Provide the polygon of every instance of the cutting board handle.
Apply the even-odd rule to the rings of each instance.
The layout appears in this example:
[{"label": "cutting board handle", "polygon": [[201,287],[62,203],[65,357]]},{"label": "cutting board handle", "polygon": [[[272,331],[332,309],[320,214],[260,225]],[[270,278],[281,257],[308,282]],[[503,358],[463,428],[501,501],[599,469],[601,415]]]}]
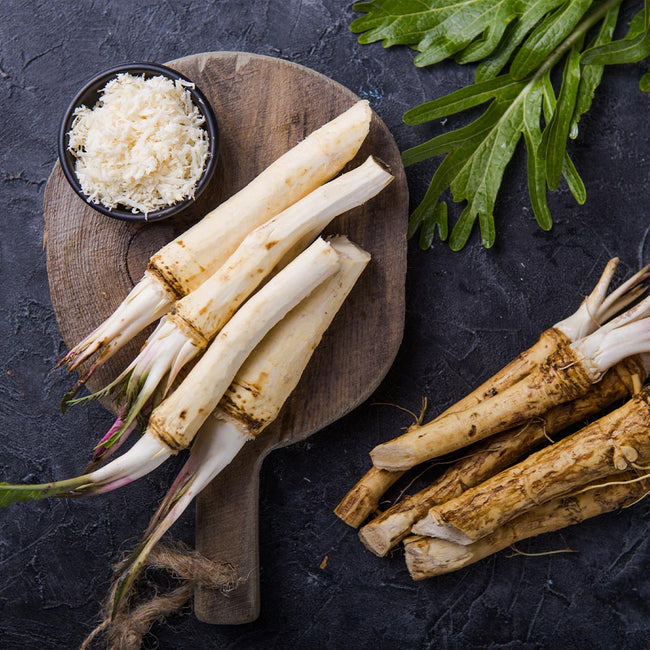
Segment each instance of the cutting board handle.
[{"label": "cutting board handle", "polygon": [[196,549],[210,560],[230,563],[240,577],[240,583],[234,590],[226,594],[217,591],[198,587],[195,592],[195,613],[198,619],[206,623],[232,625],[247,623],[258,619],[260,608],[258,522],[259,496],[259,469],[265,454],[258,440],[245,445],[233,462],[199,495],[197,502],[196,535]]}]

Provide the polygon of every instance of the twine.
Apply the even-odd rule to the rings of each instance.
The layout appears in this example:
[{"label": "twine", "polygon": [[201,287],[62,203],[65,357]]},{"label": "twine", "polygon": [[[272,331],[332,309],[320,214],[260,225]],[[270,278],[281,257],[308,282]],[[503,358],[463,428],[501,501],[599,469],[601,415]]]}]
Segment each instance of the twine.
[{"label": "twine", "polygon": [[[90,650],[92,644],[102,636],[106,637],[106,647],[112,650],[139,650],[146,635],[154,623],[162,621],[168,617],[181,611],[190,599],[196,586],[214,589],[226,594],[237,588],[241,581],[237,576],[235,569],[228,563],[214,562],[184,544],[176,543],[174,547],[158,545],[153,548],[146,561],[145,567],[166,571],[184,584],[169,592],[161,595],[157,593],[152,597],[129,607],[136,594],[131,594],[123,599],[119,609],[111,619],[111,613],[118,580],[114,579],[109,592],[102,607],[103,621],[87,636],[79,650]],[[119,576],[124,562],[115,566],[115,575]]]}]

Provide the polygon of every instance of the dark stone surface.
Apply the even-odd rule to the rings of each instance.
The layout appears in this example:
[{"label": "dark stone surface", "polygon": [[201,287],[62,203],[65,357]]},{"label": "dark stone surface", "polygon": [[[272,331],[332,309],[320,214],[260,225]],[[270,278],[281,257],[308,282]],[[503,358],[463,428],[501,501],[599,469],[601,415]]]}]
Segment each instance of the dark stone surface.
[{"label": "dark stone surface", "polygon": [[[368,464],[367,451],[409,423],[406,413],[373,402],[390,402],[417,410],[424,394],[437,412],[534,340],[539,331],[572,311],[612,254],[621,256],[623,272],[649,261],[647,207],[650,98],[635,87],[643,68],[632,65],[609,73],[571,151],[589,190],[588,204],[576,207],[565,187],[549,199],[557,223],[549,235],[536,228],[528,204],[521,151],[508,173],[497,211],[498,244],[485,252],[476,239],[459,255],[440,245],[425,253],[410,245],[405,341],[392,370],[372,399],[354,413],[301,444],[273,453],[264,464],[261,486],[262,615],[255,624],[229,628],[201,624],[190,614],[154,628],[148,648],[330,648],[641,648],[649,645],[648,517],[646,504],[519,545],[527,553],[570,547],[578,553],[514,558],[506,551],[456,574],[416,584],[410,580],[399,552],[381,561],[364,550],[353,532],[334,517],[331,510]],[[418,102],[456,88],[471,77],[471,70],[448,65],[417,71],[410,50],[358,45],[347,29],[353,10],[333,0],[132,2],[111,0],[57,2],[4,0],[0,13],[0,229],[0,365],[1,478],[16,480],[64,478],[81,468],[90,443],[111,419],[99,406],[58,415],[58,401],[71,380],[52,366],[64,349],[51,308],[42,246],[43,226],[41,207],[45,182],[55,160],[55,140],[59,120],[70,98],[86,79],[104,67],[132,60],[163,61],[205,50],[243,50],[289,59],[327,74],[369,100],[390,127],[402,149],[441,127],[412,129],[401,124],[401,112]],[[109,496],[74,502],[49,501],[15,506],[0,514],[0,649],[76,648],[94,624],[109,579],[111,563],[133,545],[179,464]],[[430,167],[408,170],[413,199],[423,195]],[[174,529],[175,536],[191,543],[194,517],[189,512]]]}]

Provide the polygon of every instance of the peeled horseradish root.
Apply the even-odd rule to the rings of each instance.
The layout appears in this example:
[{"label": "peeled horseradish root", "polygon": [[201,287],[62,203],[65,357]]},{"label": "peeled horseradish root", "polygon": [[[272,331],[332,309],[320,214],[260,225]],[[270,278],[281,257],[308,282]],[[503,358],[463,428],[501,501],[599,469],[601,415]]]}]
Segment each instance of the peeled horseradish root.
[{"label": "peeled horseradish root", "polygon": [[175,390],[152,412],[147,428],[141,437],[129,451],[107,465],[93,472],[71,479],[47,484],[33,485],[0,484],[0,506],[6,506],[14,502],[53,496],[68,497],[103,493],[130,483],[152,471],[172,455],[190,446],[200,428],[221,401],[239,370],[252,352],[269,331],[325,281],[340,270],[342,258],[360,256],[365,263],[368,257],[345,238],[336,238],[327,242],[319,238],[260,289],[237,311],[212,342],[201,358]]},{"label": "peeled horseradish root", "polygon": [[255,348],[238,372],[216,409],[201,427],[191,448],[190,456],[151,521],[140,542],[126,563],[121,565],[113,608],[114,613],[146,561],[147,557],[159,539],[181,515],[192,501],[232,460],[244,444],[258,435],[275,420],[284,404],[296,386],[321,338],[370,259],[367,253],[344,238],[339,237],[329,241],[339,255],[339,270],[290,311],[264,338]]},{"label": "peeled horseradish root", "polygon": [[144,328],[168,312],[175,301],[196,289],[222,266],[250,232],[301,199],[337,174],[355,156],[368,133],[372,113],[367,101],[360,101],[281,156],[245,187],[205,216],[196,224],[152,256],[143,277],[112,315],[71,350],[61,362],[73,370],[96,353],[96,357],[85,374],[67,396],[73,396],[92,373]]},{"label": "peeled horseradish root", "polygon": [[325,184],[251,232],[217,272],[210,277],[196,290],[177,302],[146,342],[136,359],[112,382],[98,393],[68,402],[81,403],[111,394],[116,396],[123,406],[118,420],[99,444],[95,454],[95,461],[101,460],[118,447],[134,428],[138,417],[147,405],[157,405],[165,397],[181,369],[204,350],[245,299],[270,275],[277,271],[282,262],[293,256],[316,237],[333,218],[368,201],[392,181],[393,177],[383,164],[370,156],[365,163]]}]

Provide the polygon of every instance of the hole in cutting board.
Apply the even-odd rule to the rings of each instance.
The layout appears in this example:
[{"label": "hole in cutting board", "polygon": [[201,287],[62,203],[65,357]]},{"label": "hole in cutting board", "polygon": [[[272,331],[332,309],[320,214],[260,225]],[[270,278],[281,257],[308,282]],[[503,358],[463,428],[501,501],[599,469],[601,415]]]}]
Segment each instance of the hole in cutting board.
[{"label": "hole in cutting board", "polygon": [[149,258],[170,241],[174,239],[175,233],[171,224],[162,224],[146,224],[137,229],[132,235],[127,245],[126,258],[126,268],[132,285],[135,285],[142,277],[147,265]]}]

